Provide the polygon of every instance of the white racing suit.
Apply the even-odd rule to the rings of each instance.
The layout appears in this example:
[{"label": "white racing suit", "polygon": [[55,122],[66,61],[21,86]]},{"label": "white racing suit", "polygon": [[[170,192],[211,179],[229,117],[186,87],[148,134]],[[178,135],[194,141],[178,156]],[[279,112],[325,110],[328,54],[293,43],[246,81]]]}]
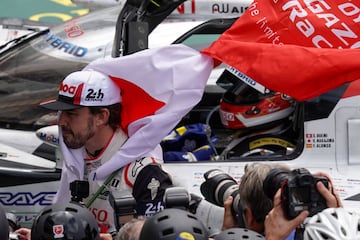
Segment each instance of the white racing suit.
[{"label": "white racing suit", "polygon": [[[136,211],[138,215],[146,215],[150,216],[164,208],[163,197],[166,188],[172,186],[172,181],[170,177],[166,172],[162,170],[161,166],[155,158],[150,156],[138,159],[121,169],[110,181],[104,190],[98,195],[96,199],[89,208],[97,220],[101,228],[101,232],[105,232],[112,233],[116,231],[116,223],[114,210],[109,200],[110,192],[120,191],[126,194],[131,192],[136,201]],[[114,134],[109,142],[96,158],[88,158],[84,149],[82,149],[83,174],[79,166],[69,164],[69,161],[64,161],[60,184],[60,188],[53,202],[66,201],[70,201],[70,193],[69,184],[75,180],[87,180],[89,183],[89,197],[84,200],[85,205],[89,200],[105,181],[95,180],[95,170],[109,159],[119,148],[126,141],[127,137],[121,130],[117,130]],[[67,156],[66,151],[63,151],[64,158],[70,158],[78,156],[80,151],[76,149],[77,153]],[[81,161],[73,161],[78,164]]]}]

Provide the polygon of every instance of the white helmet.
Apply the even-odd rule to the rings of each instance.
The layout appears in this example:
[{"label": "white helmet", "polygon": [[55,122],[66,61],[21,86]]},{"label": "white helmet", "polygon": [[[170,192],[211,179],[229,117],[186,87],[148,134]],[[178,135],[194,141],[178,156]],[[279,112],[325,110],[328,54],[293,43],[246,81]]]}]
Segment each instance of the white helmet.
[{"label": "white helmet", "polygon": [[343,208],[328,208],[320,212],[315,215],[306,223],[305,228],[303,240],[320,240],[324,239],[331,240],[360,240],[360,215],[357,213],[353,213],[348,211]]}]

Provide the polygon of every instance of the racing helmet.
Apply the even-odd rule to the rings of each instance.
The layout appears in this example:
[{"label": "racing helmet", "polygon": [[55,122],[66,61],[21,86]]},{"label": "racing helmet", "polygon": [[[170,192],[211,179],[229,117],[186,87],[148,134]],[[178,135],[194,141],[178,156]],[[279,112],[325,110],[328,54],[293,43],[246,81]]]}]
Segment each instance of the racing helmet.
[{"label": "racing helmet", "polygon": [[244,128],[257,127],[277,121],[286,118],[293,112],[294,108],[293,102],[290,97],[278,92],[274,92],[267,89],[263,86],[245,75],[236,69],[230,66],[228,66],[220,76],[217,82],[218,85],[226,89],[220,101],[220,107],[219,111],[220,115],[220,120],[224,127],[231,129],[240,129]]},{"label": "racing helmet", "polygon": [[98,224],[91,212],[86,208],[75,202],[71,202],[69,203],[58,203],[45,207],[39,214],[34,221],[31,232],[31,239],[42,240],[74,240],[72,239],[81,240],[100,240]]},{"label": "racing helmet", "polygon": [[202,222],[193,214],[185,210],[180,209],[176,208],[167,208],[163,210],[148,218],[145,222],[142,228],[140,235],[140,240],[172,240],[176,239],[183,240],[191,239],[202,240],[208,240],[209,236],[208,232],[206,228]]},{"label": "racing helmet", "polygon": [[232,228],[225,230],[220,232],[220,233],[215,236],[214,240],[240,240],[244,239],[249,240],[265,240],[265,237],[258,233],[254,231],[244,228]]},{"label": "racing helmet", "polygon": [[360,215],[357,213],[352,213],[348,211],[343,208],[328,208],[324,210],[311,217],[309,221],[305,224],[305,228],[303,238],[305,240],[314,240],[331,239],[335,240],[350,239],[360,239]]}]

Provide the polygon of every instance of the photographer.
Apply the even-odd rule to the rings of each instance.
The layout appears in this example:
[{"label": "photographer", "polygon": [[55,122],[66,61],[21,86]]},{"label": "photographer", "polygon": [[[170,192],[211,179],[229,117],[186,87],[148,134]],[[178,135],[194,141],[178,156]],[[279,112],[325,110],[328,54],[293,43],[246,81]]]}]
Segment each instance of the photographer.
[{"label": "photographer", "polygon": [[67,240],[74,239],[101,240],[98,225],[96,220],[90,211],[81,205],[75,202],[70,202],[68,203],[56,203],[46,207],[41,211],[34,221],[32,227],[31,231],[26,228],[21,228],[17,230],[19,240],[27,240],[31,239],[36,240],[47,240],[58,239]]},{"label": "photographer", "polygon": [[273,204],[271,199],[267,198],[263,190],[263,182],[271,169],[277,168],[289,171],[289,168],[285,165],[276,164],[254,163],[255,164],[245,165],[244,174],[241,178],[239,188],[240,202],[238,203],[239,207],[237,216],[235,216],[231,207],[234,203],[232,197],[227,198],[224,204],[225,211],[224,213],[223,230],[238,226],[246,228],[257,232],[264,235],[265,230],[264,223],[266,214],[273,208]]},{"label": "photographer", "polygon": [[[271,240],[277,240],[286,239],[286,237],[304,221],[309,214],[309,211],[305,210],[301,212],[298,216],[292,219],[288,219],[286,215],[282,206],[281,199],[281,189],[278,189],[273,199],[274,203],[274,207],[273,208],[266,217],[265,222],[265,231],[266,239]],[[338,195],[334,190],[333,185],[329,176],[325,173],[318,173],[313,176],[324,177],[328,179],[328,188],[321,182],[317,182],[316,187],[318,191],[324,198],[326,202],[326,206],[329,208],[333,208],[342,207],[341,201]]]},{"label": "photographer", "polygon": [[208,240],[209,238],[209,232],[207,228],[201,220],[194,214],[186,210],[178,208],[167,208],[146,219],[141,230],[139,240],[181,240],[179,239]]},{"label": "photographer", "polygon": [[120,229],[117,234],[116,240],[138,240],[140,235],[140,233],[146,218],[143,216],[139,216],[132,219],[123,225]]}]

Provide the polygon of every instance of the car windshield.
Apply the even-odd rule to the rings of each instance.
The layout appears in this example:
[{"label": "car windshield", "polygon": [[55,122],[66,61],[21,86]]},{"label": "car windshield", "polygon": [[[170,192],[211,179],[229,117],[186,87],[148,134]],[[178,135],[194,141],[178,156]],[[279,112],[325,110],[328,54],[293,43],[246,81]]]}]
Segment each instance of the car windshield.
[{"label": "car windshield", "polygon": [[[17,51],[11,51],[5,54],[7,61],[2,62],[2,69],[0,72],[0,121],[1,127],[12,129],[37,129],[46,125],[54,124],[56,114],[40,107],[38,103],[56,98],[59,84],[64,77],[69,73],[83,68],[88,63],[83,58],[76,62],[68,60],[63,52],[60,53],[60,57],[54,57],[56,52],[52,52],[44,43],[44,39],[48,33],[44,32],[45,36],[41,36],[42,40],[34,39],[19,46]],[[195,49],[200,50],[210,45],[230,24],[233,20],[224,25],[223,21],[215,20],[211,20],[204,23],[190,24],[187,28],[191,26],[192,30],[183,35],[177,40],[173,39],[172,42],[177,43],[181,42]],[[97,22],[95,29],[87,20],[83,25],[79,21],[71,24],[77,23],[84,32],[95,31],[100,26]],[[209,84],[215,85],[217,75],[220,73],[217,68],[210,77],[212,79]],[[160,33],[154,30],[155,34],[150,34],[149,42],[162,38],[151,36]],[[63,29],[59,29],[56,35],[64,39],[65,38]],[[102,25],[111,23],[110,19],[105,19]],[[106,51],[103,49],[96,49],[91,52],[97,52]],[[102,53],[96,57],[99,57],[108,54]],[[83,44],[83,45],[79,42],[78,46],[90,46]],[[157,44],[150,44],[150,47],[155,47]]]},{"label": "car windshield", "polygon": [[0,63],[1,67],[0,72],[0,126],[4,128],[15,129],[27,129],[32,130],[45,125],[52,124],[56,113],[49,112],[38,106],[40,102],[56,98],[59,85],[61,81],[65,76],[74,71],[80,70],[88,63],[93,60],[110,54],[115,31],[115,26],[118,14],[121,8],[117,6],[97,11],[93,13],[50,28],[31,38],[21,41],[7,49],[3,49],[0,53]]}]

